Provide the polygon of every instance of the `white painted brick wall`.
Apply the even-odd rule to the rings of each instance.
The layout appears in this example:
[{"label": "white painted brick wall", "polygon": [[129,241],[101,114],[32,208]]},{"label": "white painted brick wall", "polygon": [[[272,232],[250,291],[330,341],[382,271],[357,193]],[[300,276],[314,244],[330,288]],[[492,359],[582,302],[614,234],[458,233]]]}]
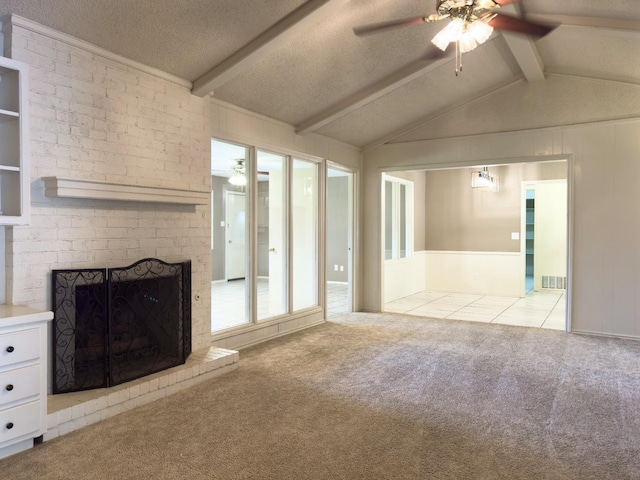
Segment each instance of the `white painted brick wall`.
[{"label": "white painted brick wall", "polygon": [[45,197],[42,176],[58,176],[197,190],[210,190],[210,110],[208,100],[192,96],[186,88],[135,70],[81,49],[13,25],[10,45],[11,57],[30,64],[30,114],[32,205],[31,226],[7,229],[7,279],[10,302],[27,304],[37,308],[51,308],[51,269],[125,266],[146,257],[156,257],[170,262],[190,259],[192,263],[192,290],[202,298],[192,303],[194,351],[210,344],[210,217],[207,206],[181,206],[109,201],[92,201]]}]

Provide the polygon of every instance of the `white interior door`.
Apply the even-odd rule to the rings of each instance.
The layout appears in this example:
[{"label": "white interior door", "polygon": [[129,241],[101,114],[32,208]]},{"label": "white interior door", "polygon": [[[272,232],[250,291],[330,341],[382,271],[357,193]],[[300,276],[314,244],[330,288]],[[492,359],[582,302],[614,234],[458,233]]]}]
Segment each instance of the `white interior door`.
[{"label": "white interior door", "polygon": [[227,280],[245,278],[246,272],[246,207],[245,194],[240,192],[226,192],[226,204],[225,208],[226,224],[226,236],[225,275]]}]

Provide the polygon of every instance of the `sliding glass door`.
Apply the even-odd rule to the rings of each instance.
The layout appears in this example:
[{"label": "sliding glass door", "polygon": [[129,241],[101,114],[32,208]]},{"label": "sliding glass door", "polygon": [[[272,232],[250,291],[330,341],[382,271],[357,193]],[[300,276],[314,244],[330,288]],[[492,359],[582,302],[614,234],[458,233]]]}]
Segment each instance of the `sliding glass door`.
[{"label": "sliding glass door", "polygon": [[257,157],[258,202],[257,209],[257,321],[262,320],[283,314],[287,312],[288,297],[286,276],[288,260],[287,249],[287,210],[286,205],[287,167],[287,156],[257,150]]}]

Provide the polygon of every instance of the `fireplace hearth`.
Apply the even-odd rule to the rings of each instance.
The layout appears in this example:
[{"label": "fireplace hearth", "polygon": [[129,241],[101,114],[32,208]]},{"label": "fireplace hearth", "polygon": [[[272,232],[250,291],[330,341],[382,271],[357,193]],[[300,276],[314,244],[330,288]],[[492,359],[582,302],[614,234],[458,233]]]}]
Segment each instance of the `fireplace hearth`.
[{"label": "fireplace hearth", "polygon": [[98,269],[52,270],[53,304],[53,394],[113,386],[185,363],[191,351],[191,262],[167,263],[158,259],[146,258],[124,268]]}]

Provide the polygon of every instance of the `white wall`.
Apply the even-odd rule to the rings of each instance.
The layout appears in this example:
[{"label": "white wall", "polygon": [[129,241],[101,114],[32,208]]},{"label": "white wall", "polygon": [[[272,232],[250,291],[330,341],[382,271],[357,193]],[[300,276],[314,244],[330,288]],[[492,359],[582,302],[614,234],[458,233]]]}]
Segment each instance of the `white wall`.
[{"label": "white wall", "polygon": [[426,252],[422,251],[418,251],[413,253],[411,257],[391,260],[385,260],[384,281],[384,302],[388,302],[420,292],[427,288],[426,275]]},{"label": "white wall", "polygon": [[426,290],[463,293],[521,297],[524,280],[521,274],[523,261],[521,253],[505,252],[431,251],[417,251],[409,258],[384,261],[384,303],[389,302]]},{"label": "white wall", "polygon": [[638,312],[640,289],[637,273],[640,269],[640,220],[639,216],[640,191],[636,185],[640,172],[640,118],[607,122],[509,133],[482,135],[388,145],[367,152],[364,157],[364,203],[367,207],[363,235],[368,240],[364,245],[363,270],[364,291],[363,306],[369,310],[378,310],[381,289],[380,256],[380,168],[415,168],[427,166],[460,166],[518,160],[573,157],[573,169],[569,177],[573,184],[573,267],[572,330],[577,331],[640,337],[640,316]]},{"label": "white wall", "polygon": [[425,255],[426,281],[426,289],[436,291],[505,296],[521,296],[524,288],[523,258],[520,253],[508,252],[435,251],[427,251]]}]

